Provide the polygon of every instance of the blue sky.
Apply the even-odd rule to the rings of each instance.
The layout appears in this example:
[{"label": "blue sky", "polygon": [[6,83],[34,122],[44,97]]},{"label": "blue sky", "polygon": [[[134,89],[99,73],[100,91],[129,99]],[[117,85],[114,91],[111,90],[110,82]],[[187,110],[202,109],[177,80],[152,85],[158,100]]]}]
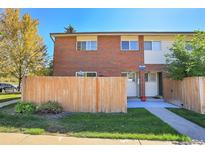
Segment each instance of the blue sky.
[{"label": "blue sky", "polygon": [[205,9],[21,9],[21,14],[28,13],[34,18],[38,18],[40,22],[39,29],[40,34],[43,38],[48,48],[48,52],[51,57],[53,54],[53,43],[50,37],[49,33],[54,32],[64,32],[64,27],[71,24],[76,28],[78,32],[89,31],[191,31],[199,29],[205,30]]}]

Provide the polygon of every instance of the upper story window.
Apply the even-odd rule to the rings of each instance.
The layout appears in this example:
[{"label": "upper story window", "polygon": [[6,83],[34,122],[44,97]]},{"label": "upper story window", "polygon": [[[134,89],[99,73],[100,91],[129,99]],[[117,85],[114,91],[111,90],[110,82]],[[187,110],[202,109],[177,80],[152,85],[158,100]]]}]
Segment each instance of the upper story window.
[{"label": "upper story window", "polygon": [[96,77],[97,76],[97,72],[88,72],[78,71],[80,72],[76,72],[76,76],[79,77]]},{"label": "upper story window", "polygon": [[161,51],[161,41],[145,41],[144,44],[144,50],[158,51]]},{"label": "upper story window", "polygon": [[130,50],[139,50],[139,45],[138,41],[121,41],[121,50],[125,51]]},{"label": "upper story window", "polygon": [[97,41],[77,41],[77,50],[94,51],[97,50]]}]

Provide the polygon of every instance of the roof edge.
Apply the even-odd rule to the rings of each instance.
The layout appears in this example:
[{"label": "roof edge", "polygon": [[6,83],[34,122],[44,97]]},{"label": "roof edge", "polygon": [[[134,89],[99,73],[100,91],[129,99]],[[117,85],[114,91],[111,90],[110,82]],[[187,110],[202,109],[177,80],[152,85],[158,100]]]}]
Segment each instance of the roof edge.
[{"label": "roof edge", "polygon": [[191,35],[195,33],[196,32],[190,31],[156,31],[150,32],[152,31],[148,32],[147,31],[145,32],[140,31],[138,32],[84,32],[68,33],[50,33],[50,36],[54,37],[65,36],[70,36],[85,35],[158,35],[156,34],[165,35],[175,35],[180,34]]}]

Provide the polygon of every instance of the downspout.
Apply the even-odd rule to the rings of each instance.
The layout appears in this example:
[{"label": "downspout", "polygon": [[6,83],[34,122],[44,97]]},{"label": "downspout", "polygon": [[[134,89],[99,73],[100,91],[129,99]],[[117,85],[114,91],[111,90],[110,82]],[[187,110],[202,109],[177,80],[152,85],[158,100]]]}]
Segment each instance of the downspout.
[{"label": "downspout", "polygon": [[51,34],[50,33],[50,37],[53,43],[54,43],[53,50],[53,64],[52,77],[54,73],[54,68],[55,62],[54,62],[55,48],[55,41]]}]

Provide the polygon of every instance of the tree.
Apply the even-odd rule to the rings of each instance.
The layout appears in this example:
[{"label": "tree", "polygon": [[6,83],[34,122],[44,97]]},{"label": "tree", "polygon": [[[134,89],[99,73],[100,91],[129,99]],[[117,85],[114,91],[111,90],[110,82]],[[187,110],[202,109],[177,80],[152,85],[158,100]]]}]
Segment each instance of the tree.
[{"label": "tree", "polygon": [[43,71],[39,72],[39,75],[52,76],[53,74],[53,60],[49,60],[45,68],[41,70]]},{"label": "tree", "polygon": [[174,43],[173,44],[170,50],[170,53],[166,55],[167,64],[167,71],[169,76],[173,79],[177,80],[181,80],[186,77],[197,76],[204,76],[205,74],[205,32],[201,31],[196,31],[191,40],[187,41],[187,38],[184,36],[178,36]]},{"label": "tree", "polygon": [[3,36],[0,42],[0,72],[7,75],[13,76],[18,79],[19,88],[24,76],[30,74],[30,75],[35,74],[40,71],[45,67],[47,54],[46,50],[46,46],[44,44],[43,39],[39,36],[38,31],[38,26],[39,22],[35,19],[32,19],[29,14],[24,14],[20,19],[20,9],[5,9],[3,13],[1,14],[0,19],[0,30]]},{"label": "tree", "polygon": [[65,33],[75,33],[76,32],[75,28],[71,25],[68,25],[70,26],[63,28],[65,29]]},{"label": "tree", "polygon": [[49,64],[47,68],[48,72],[47,74],[50,76],[54,75],[53,74],[53,60],[51,60],[50,59]]}]

